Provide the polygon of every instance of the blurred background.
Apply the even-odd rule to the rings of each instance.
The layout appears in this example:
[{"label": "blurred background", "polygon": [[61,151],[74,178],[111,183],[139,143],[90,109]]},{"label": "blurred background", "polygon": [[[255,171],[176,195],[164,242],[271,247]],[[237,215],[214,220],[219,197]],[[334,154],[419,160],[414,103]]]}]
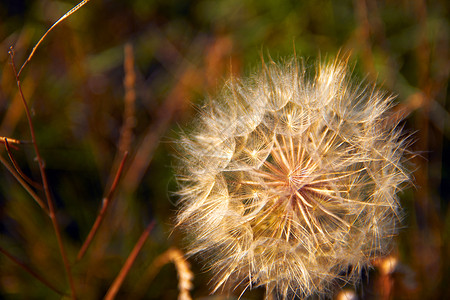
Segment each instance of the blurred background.
[{"label": "blurred background", "polygon": [[[363,278],[362,285],[354,291],[360,299],[450,299],[450,105],[447,100],[449,67],[449,2],[444,0],[431,1],[417,0],[291,1],[253,0],[132,0],[126,1],[92,0],[56,27],[44,40],[20,76],[24,96],[29,104],[39,149],[43,158],[68,259],[71,265],[75,285],[79,299],[100,299],[105,295],[145,228],[154,221],[154,227],[119,290],[118,299],[177,299],[180,293],[177,277],[182,267],[167,255],[169,249],[184,249],[182,235],[173,228],[177,197],[173,169],[175,151],[173,145],[180,127],[188,125],[206,96],[215,94],[230,73],[238,75],[250,74],[260,66],[262,56],[276,60],[297,55],[313,66],[315,60],[333,57],[340,53],[350,55],[350,66],[356,77],[375,82],[384,90],[397,96],[395,115],[406,119],[402,123],[407,134],[413,134],[411,150],[419,155],[412,157],[413,184],[399,195],[406,214],[391,260],[396,267],[386,271],[381,262]],[[52,223],[43,210],[2,164],[0,171],[0,299],[59,299],[70,291]],[[13,164],[35,182],[41,182],[38,166],[25,113],[8,53],[10,46],[14,47],[16,68],[21,66],[46,30],[78,2],[67,0],[1,0],[0,8],[0,136],[25,141],[7,151],[3,140],[0,144],[0,156],[14,170]],[[211,296],[210,275],[195,258],[188,258],[194,279],[191,295],[194,299],[237,299],[240,292]],[[85,255],[77,261],[77,254],[88,234],[110,189],[124,151],[129,151],[122,174],[102,223]],[[264,295],[262,288],[244,293],[241,299],[261,299]],[[46,199],[41,188],[32,188],[40,199]],[[58,292],[29,272],[38,274]]]}]

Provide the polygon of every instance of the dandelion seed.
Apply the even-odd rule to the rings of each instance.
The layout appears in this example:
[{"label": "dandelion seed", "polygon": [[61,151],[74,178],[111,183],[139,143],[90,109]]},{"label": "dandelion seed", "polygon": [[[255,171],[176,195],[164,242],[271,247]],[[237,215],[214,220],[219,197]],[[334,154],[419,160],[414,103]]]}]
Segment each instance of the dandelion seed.
[{"label": "dandelion seed", "polygon": [[329,292],[334,281],[356,282],[361,271],[375,258],[388,254],[392,238],[396,233],[401,211],[396,194],[409,177],[402,164],[405,142],[395,124],[387,123],[387,111],[393,99],[372,88],[353,84],[346,72],[346,63],[338,60],[319,66],[314,76],[308,77],[297,61],[287,63],[263,65],[262,72],[240,82],[230,80],[217,100],[213,100],[200,116],[197,129],[193,133],[182,136],[180,145],[181,161],[178,171],[179,193],[181,198],[178,225],[183,226],[190,237],[190,254],[198,254],[204,257],[216,279],[215,289],[243,284],[245,289],[264,285],[267,294],[283,298],[295,295],[302,297]]}]

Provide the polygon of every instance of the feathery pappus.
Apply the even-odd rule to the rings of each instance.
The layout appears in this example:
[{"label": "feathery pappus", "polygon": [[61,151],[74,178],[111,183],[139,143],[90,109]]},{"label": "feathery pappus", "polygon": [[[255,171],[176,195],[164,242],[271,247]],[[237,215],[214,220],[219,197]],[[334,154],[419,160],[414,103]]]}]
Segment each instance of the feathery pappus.
[{"label": "feathery pappus", "polygon": [[231,78],[217,97],[211,100],[202,108],[195,128],[191,133],[182,134],[178,143],[179,159],[177,178],[179,185],[180,207],[176,223],[185,230],[188,236],[190,254],[196,254],[203,257],[215,279],[214,290],[242,285],[245,289],[264,285],[267,299],[271,294],[282,299],[295,296],[304,297],[314,294],[327,295],[336,281],[355,283],[371,260],[388,254],[402,214],[397,195],[405,182],[409,181],[409,174],[404,165],[406,140],[396,122],[390,121],[388,112],[394,99],[370,85],[353,81],[345,60],[337,59],[331,62],[319,64],[311,73],[297,58],[281,63],[263,63],[260,71],[244,79]]}]

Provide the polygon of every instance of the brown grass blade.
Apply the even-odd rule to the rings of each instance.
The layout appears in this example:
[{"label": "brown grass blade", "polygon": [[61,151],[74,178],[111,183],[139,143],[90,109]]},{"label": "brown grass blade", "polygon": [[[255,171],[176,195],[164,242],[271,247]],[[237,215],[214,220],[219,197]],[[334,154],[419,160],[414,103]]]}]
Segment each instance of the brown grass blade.
[{"label": "brown grass blade", "polygon": [[49,211],[49,215],[51,219],[57,240],[67,277],[70,286],[72,299],[76,299],[75,287],[74,284],[70,265],[67,257],[65,248],[63,243],[60,229],[56,219],[55,211],[52,197],[50,191],[46,174],[45,169],[45,165],[39,150],[37,144],[34,126],[32,121],[31,116],[30,110],[24,96],[21,85],[18,72],[17,72],[14,60],[14,52],[11,46],[9,53],[11,58],[11,64],[15,77],[17,85],[25,111],[30,132],[31,138],[39,168]]},{"label": "brown grass blade", "polygon": [[116,189],[121,175],[123,170],[126,159],[128,155],[128,152],[125,152],[119,167],[116,173],[114,181],[107,195],[103,198],[102,205],[101,209],[88,235],[79,252],[77,256],[77,261],[81,260],[87,250],[99,228],[102,222],[107,209],[109,205],[114,192]]},{"label": "brown grass blade", "polygon": [[1,247],[0,248],[0,252],[2,253],[11,260],[19,266],[24,270],[42,283],[55,292],[61,296],[62,296],[66,295],[61,291],[55,287],[48,281],[29,267],[23,263],[22,262],[7,251]]},{"label": "brown grass blade", "polygon": [[19,175],[24,179],[27,183],[35,188],[42,190],[44,188],[39,183],[35,182],[30,178],[24,174],[17,162],[14,158],[11,151],[9,143],[9,139],[5,138],[4,141],[5,147],[11,162]]},{"label": "brown grass blade", "polygon": [[21,185],[35,201],[44,211],[49,216],[49,212],[47,206],[44,202],[22,178],[15,170],[14,168],[9,165],[7,161],[0,156],[0,161],[11,174]]},{"label": "brown grass blade", "polygon": [[192,298],[189,291],[191,290],[193,285],[192,282],[194,276],[190,268],[189,264],[184,257],[183,253],[179,249],[175,248],[170,248],[155,259],[147,269],[146,273],[136,285],[136,290],[130,299],[140,299],[142,298],[150,283],[159,272],[161,268],[165,265],[172,262],[175,266],[178,276],[178,285],[179,291],[178,300],[191,300]]},{"label": "brown grass blade", "polygon": [[33,48],[32,51],[25,62],[24,62],[22,66],[17,74],[17,77],[19,77],[23,69],[33,56],[35,52],[39,46],[51,30],[54,28],[61,22],[75,12],[80,8],[90,1],[91,0],[83,0],[74,7],[71,9],[59,19],[48,29]]},{"label": "brown grass blade", "polygon": [[141,235],[139,239],[126,261],[115,280],[111,285],[104,299],[106,300],[110,300],[114,299],[122,284],[137,256],[144,244],[149,235],[150,232],[154,226],[154,222],[151,222],[144,231]]},{"label": "brown grass blade", "polygon": [[123,153],[130,150],[131,143],[133,138],[133,129],[135,125],[135,105],[136,95],[135,86],[136,76],[134,68],[134,61],[133,46],[129,43],[125,44],[124,52],[125,56],[124,61],[124,70],[125,74],[124,81],[124,86],[125,90],[124,101],[123,124],[121,129],[121,133],[119,141],[119,151]]}]

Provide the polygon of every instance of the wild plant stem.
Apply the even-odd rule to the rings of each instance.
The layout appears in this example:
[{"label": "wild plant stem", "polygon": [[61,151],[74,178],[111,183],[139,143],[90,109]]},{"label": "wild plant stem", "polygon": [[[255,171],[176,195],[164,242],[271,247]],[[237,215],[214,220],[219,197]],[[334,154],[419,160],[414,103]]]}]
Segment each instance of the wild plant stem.
[{"label": "wild plant stem", "polygon": [[0,163],[1,163],[7,168],[10,173],[21,185],[29,194],[35,201],[44,211],[49,216],[49,212],[47,206],[44,202],[32,189],[25,181],[17,172],[14,168],[9,165],[7,161],[0,156]]},{"label": "wild plant stem", "polygon": [[37,49],[41,43],[49,33],[51,31],[61,22],[75,12],[85,4],[91,0],[83,0],[74,7],[71,9],[55,22],[44,34],[33,48],[32,51],[25,62],[23,64],[18,73],[16,71],[16,77],[19,77],[22,71],[29,61],[30,61],[34,54]]},{"label": "wild plant stem", "polygon": [[1,247],[0,248],[0,252],[2,253],[19,266],[34,277],[35,278],[61,296],[65,295],[64,294],[63,292],[59,290],[55,287],[48,281],[29,267],[20,261],[15,257],[7,251]]},{"label": "wild plant stem", "polygon": [[149,235],[154,225],[154,222],[151,222],[147,227],[138,240],[119,273],[114,281],[111,285],[107,293],[104,298],[104,300],[110,300],[114,299],[120,288],[124,280],[132,266],[138,254],[143,246]]},{"label": "wild plant stem", "polygon": [[87,250],[93,239],[100,226],[110,202],[110,201],[117,186],[124,167],[124,164],[128,155],[128,152],[125,152],[119,167],[117,171],[112,185],[107,195],[103,198],[102,205],[101,209],[85,241],[79,251],[77,255],[77,261],[81,260]]},{"label": "wild plant stem", "polygon": [[35,130],[33,125],[29,108],[24,96],[23,93],[20,82],[19,75],[17,72],[14,60],[14,54],[12,46],[9,52],[11,58],[12,66],[18,88],[24,107],[30,131],[31,137],[32,142],[38,163],[45,195],[47,202],[49,210],[49,214],[55,233],[60,251],[61,256],[63,261],[66,273],[69,283],[71,291],[71,298],[76,299],[75,287],[74,284],[70,266],[66,253],[58,223],[56,219],[55,211],[53,202],[49,187],[47,178],[45,170],[45,165],[40,153],[36,140]]},{"label": "wild plant stem", "polygon": [[6,137],[4,141],[5,147],[11,162],[19,175],[31,186],[37,189],[38,189],[42,190],[43,188],[40,184],[35,182],[30,178],[24,174],[14,157],[12,153],[10,148],[8,139]]}]

